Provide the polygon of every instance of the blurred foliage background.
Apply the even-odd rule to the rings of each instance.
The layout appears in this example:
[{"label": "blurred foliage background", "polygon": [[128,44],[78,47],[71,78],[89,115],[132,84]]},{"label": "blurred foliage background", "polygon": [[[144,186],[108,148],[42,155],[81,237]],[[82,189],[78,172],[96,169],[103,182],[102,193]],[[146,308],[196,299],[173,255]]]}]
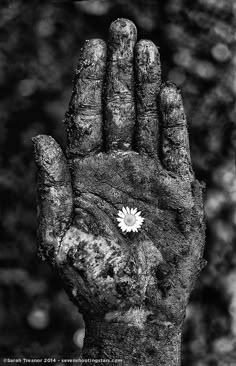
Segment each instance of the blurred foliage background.
[{"label": "blurred foliage background", "polygon": [[164,80],[170,79],[179,85],[183,93],[185,108],[188,119],[193,163],[197,178],[206,182],[206,194],[205,201],[207,224],[207,243],[205,253],[208,265],[201,274],[191,298],[186,317],[182,352],[184,366],[236,365],[236,180],[235,173],[236,129],[236,52],[235,17],[236,5],[234,0],[154,0],[110,0],[31,2],[29,6],[24,0],[2,1],[0,7],[0,88],[1,92],[0,109],[0,189],[1,195],[0,216],[1,237],[0,256],[0,357],[74,357],[80,354],[84,331],[81,317],[74,306],[69,302],[60,282],[48,265],[39,261],[36,248],[36,196],[35,169],[30,138],[41,133],[52,134],[61,145],[65,146],[64,116],[70,97],[73,75],[84,40],[95,37],[106,39],[110,22],[119,17],[129,18],[135,22],[139,31],[139,38],[150,38],[160,47]]}]

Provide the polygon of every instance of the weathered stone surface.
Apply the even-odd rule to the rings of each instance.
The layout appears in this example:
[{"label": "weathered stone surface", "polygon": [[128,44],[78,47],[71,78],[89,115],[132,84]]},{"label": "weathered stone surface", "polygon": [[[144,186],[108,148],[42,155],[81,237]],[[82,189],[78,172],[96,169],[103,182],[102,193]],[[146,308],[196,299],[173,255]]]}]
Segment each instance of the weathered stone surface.
[{"label": "weathered stone surface", "polygon": [[[169,82],[160,87],[160,62],[157,48],[150,41],[139,41],[135,54],[136,28],[132,22],[122,19],[111,24],[106,75],[104,69],[105,45],[98,40],[91,41],[84,49],[83,56],[86,61],[81,61],[81,69],[77,76],[67,119],[68,144],[67,161],[59,145],[49,136],[38,136],[34,140],[38,173],[39,201],[39,244],[42,253],[58,272],[70,297],[84,316],[86,328],[84,358],[122,358],[125,365],[179,365],[181,330],[190,293],[202,265],[205,229],[202,192],[203,186],[195,179],[191,166],[186,120],[179,91]],[[138,209],[144,218],[144,223],[138,233],[122,233],[117,224],[117,214],[124,206]],[[105,121],[102,117],[102,94],[105,99]],[[136,130],[137,144],[132,143]],[[136,67],[136,75],[133,69],[133,55]],[[84,132],[88,123],[90,134]]]},{"label": "weathered stone surface", "polygon": [[107,54],[106,53],[106,43],[99,39],[95,39],[86,41],[80,57],[74,81],[74,86],[71,99],[65,120],[68,139],[67,154],[71,156],[83,156],[87,154],[91,154],[96,153],[101,150],[103,142],[102,137],[103,121],[102,100],[102,96]]}]

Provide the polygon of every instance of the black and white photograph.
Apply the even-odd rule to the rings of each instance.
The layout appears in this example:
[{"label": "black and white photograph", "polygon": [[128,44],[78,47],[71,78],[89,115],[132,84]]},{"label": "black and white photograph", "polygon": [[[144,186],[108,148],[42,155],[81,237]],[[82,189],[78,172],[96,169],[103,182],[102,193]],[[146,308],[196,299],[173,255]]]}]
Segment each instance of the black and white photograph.
[{"label": "black and white photograph", "polygon": [[120,0],[48,1],[0,0],[0,222],[1,232],[0,259],[0,365],[42,365],[65,366],[69,365],[176,366],[236,366],[236,56],[236,0]]}]

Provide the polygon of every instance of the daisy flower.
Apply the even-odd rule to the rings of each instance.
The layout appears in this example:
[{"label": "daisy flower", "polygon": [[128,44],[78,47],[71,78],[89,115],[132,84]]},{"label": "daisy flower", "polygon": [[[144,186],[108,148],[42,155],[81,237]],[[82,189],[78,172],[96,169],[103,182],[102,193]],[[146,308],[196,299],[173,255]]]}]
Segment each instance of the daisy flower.
[{"label": "daisy flower", "polygon": [[122,211],[118,211],[118,215],[117,220],[119,222],[118,226],[121,228],[122,232],[132,232],[130,231],[137,232],[139,228],[140,229],[143,223],[144,219],[145,218],[141,217],[141,212],[137,212],[137,208],[122,207]]}]

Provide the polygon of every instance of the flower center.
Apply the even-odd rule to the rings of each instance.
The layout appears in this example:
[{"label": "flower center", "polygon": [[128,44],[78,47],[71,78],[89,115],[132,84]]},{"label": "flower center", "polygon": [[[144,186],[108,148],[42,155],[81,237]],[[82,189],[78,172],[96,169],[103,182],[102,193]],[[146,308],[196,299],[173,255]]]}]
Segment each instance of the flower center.
[{"label": "flower center", "polygon": [[125,215],[124,219],[124,223],[128,226],[133,226],[136,222],[136,218],[135,216],[131,214],[126,214],[128,215]]}]

